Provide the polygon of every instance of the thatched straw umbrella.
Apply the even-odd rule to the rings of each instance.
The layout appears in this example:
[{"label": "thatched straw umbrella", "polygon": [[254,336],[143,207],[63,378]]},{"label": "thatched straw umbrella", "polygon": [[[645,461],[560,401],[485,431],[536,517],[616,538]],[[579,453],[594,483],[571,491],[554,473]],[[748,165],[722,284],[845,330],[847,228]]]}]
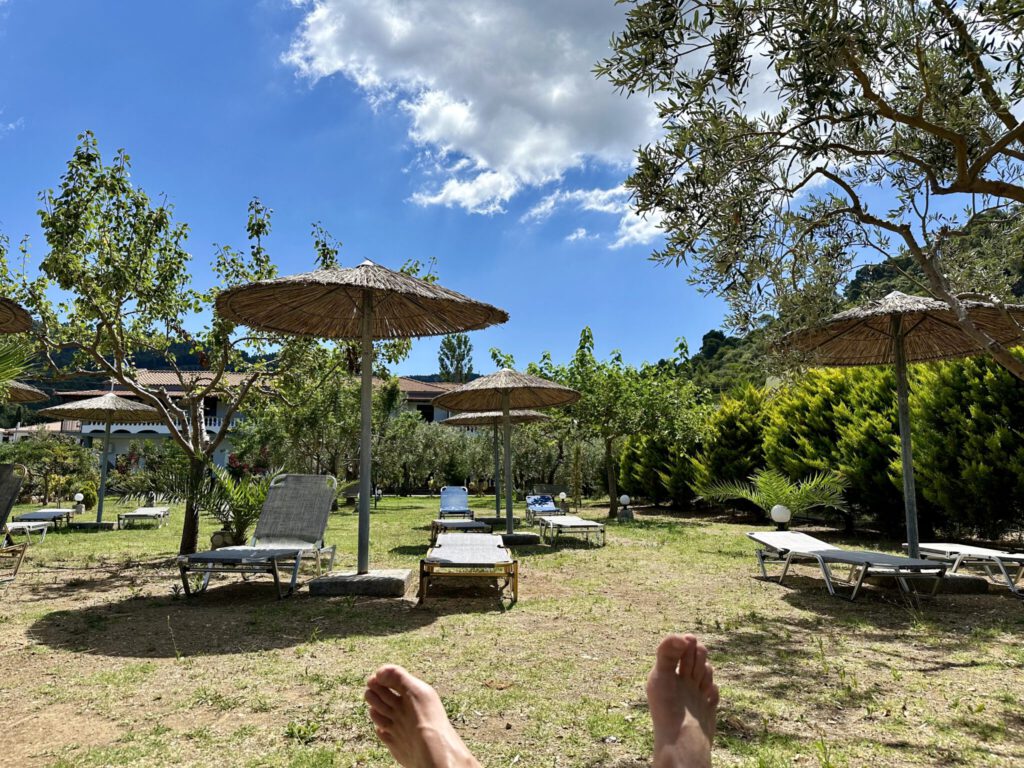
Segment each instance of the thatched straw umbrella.
[{"label": "thatched straw umbrella", "polygon": [[0,333],[4,334],[17,333],[22,333],[31,329],[31,317],[22,307],[13,301],[5,298],[0,298]]},{"label": "thatched straw umbrella", "polygon": [[261,281],[224,291],[216,301],[217,311],[228,319],[256,328],[300,336],[339,339],[360,339],[362,344],[361,379],[361,413],[358,574],[368,573],[371,482],[371,422],[373,341],[439,335],[479,329],[508,321],[508,314],[502,310],[431,283],[365,261],[354,268],[329,268],[283,278]]},{"label": "thatched straw umbrella", "polygon": [[[883,298],[836,314],[816,327],[795,332],[787,337],[788,345],[807,354],[815,365],[830,366],[894,365],[897,385],[897,401],[909,556],[919,557],[916,497],[912,458],[907,363],[949,359],[983,353],[975,341],[962,331],[947,304],[934,299],[893,292]],[[1024,305],[997,307],[979,302],[965,301],[969,317],[979,329],[1001,344],[1007,344],[1021,339],[1024,322]]]},{"label": "thatched straw umbrella", "polygon": [[18,404],[41,402],[49,399],[49,396],[43,391],[24,383],[13,381],[8,383],[8,402]]},{"label": "thatched straw umbrella", "polygon": [[[485,412],[472,412],[454,415],[441,422],[443,425],[467,427],[478,426],[491,426],[493,430],[493,448],[495,491],[495,518],[500,517],[501,505],[499,444],[498,427],[503,424],[504,414],[499,411],[487,411]],[[549,420],[550,417],[537,411],[523,409],[510,411],[510,424],[532,423]]]},{"label": "thatched straw umbrella", "polygon": [[513,409],[554,407],[567,405],[579,399],[580,395],[577,391],[542,378],[514,371],[506,368],[468,383],[437,397],[432,401],[435,406],[457,411],[491,411],[501,409],[504,434],[504,459],[506,518],[506,533],[513,534],[513,508],[511,462],[511,413]]},{"label": "thatched straw umbrella", "polygon": [[107,476],[107,457],[109,449],[110,430],[112,422],[125,423],[142,423],[158,421],[160,417],[158,410],[146,404],[123,398],[111,392],[101,396],[80,401],[66,403],[40,410],[40,414],[62,419],[69,418],[104,423],[105,427],[101,458],[101,473],[96,522],[98,527],[102,522]]}]

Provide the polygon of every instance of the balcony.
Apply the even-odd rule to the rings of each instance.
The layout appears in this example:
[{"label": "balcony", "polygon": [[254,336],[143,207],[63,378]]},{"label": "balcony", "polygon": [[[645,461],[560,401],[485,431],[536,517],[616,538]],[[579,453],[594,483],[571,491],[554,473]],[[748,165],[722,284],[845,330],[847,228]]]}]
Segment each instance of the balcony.
[{"label": "balcony", "polygon": [[[165,435],[170,432],[162,421],[126,424],[115,422],[111,423],[111,432],[127,434],[153,433]],[[92,434],[103,433],[105,429],[105,424],[101,422],[81,422],[81,434]],[[204,420],[208,432],[217,432],[221,427],[224,421],[222,417],[216,416],[208,416]],[[242,417],[236,415],[231,420],[229,428],[233,428],[238,424]]]}]

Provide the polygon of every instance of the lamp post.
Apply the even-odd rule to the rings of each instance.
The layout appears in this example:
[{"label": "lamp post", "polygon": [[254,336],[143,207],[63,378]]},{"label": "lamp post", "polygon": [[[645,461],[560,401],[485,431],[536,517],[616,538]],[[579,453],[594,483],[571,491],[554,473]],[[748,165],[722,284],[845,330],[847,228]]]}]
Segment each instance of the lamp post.
[{"label": "lamp post", "polygon": [[73,512],[77,515],[83,514],[85,510],[83,502],[84,500],[84,496],[80,491],[74,495],[74,500],[76,504]]},{"label": "lamp post", "polygon": [[618,515],[618,519],[622,521],[630,521],[634,519],[634,515],[633,511],[629,506],[631,499],[627,494],[624,494],[619,497],[619,502],[621,506]]},{"label": "lamp post", "polygon": [[792,517],[792,513],[789,508],[781,504],[775,504],[770,511],[771,519],[775,522],[779,531],[785,531]]},{"label": "lamp post", "polygon": [[568,512],[567,504],[566,503],[567,495],[564,491],[559,493],[558,497],[560,502],[560,506],[564,512]]}]

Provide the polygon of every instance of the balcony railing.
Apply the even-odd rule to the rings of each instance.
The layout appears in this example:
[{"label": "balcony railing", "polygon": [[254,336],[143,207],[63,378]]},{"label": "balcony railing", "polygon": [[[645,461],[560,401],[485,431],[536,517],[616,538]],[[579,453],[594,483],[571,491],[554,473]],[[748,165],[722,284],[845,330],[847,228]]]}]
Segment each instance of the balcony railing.
[{"label": "balcony railing", "polygon": [[[166,432],[167,428],[163,421],[132,423],[131,424],[119,423],[115,421],[111,425],[111,429],[115,431],[126,431],[134,433],[143,431],[156,430],[160,432]],[[222,417],[214,416],[208,416],[203,420],[208,431],[219,431],[224,421]],[[81,422],[81,432],[102,432],[105,428],[105,424],[101,422]],[[244,418],[236,415],[231,420],[229,428],[234,428]],[[65,423],[70,425],[71,421]]]}]

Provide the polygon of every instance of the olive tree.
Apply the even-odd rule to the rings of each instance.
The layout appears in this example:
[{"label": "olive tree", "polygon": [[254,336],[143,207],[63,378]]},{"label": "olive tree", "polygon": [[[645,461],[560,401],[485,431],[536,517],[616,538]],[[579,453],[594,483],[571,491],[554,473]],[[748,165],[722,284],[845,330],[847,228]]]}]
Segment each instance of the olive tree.
[{"label": "olive tree", "polygon": [[911,259],[921,290],[947,302],[963,332],[1013,374],[1024,379],[1024,364],[972,322],[962,302],[967,297],[999,301],[1007,295],[1007,249],[970,247],[979,230],[1012,241],[1019,234],[1024,193],[1024,18],[1013,0],[880,0],[868,3],[847,0],[619,0],[629,6],[625,30],[611,39],[612,52],[595,70],[625,93],[653,96],[664,128],[661,138],[638,150],[637,167],[627,182],[640,213],[661,215],[668,242],[653,257],[666,263],[689,264],[696,283],[731,300],[735,327],[755,328],[768,314],[793,324],[807,324],[836,308],[837,292],[851,270],[874,254]]}]

